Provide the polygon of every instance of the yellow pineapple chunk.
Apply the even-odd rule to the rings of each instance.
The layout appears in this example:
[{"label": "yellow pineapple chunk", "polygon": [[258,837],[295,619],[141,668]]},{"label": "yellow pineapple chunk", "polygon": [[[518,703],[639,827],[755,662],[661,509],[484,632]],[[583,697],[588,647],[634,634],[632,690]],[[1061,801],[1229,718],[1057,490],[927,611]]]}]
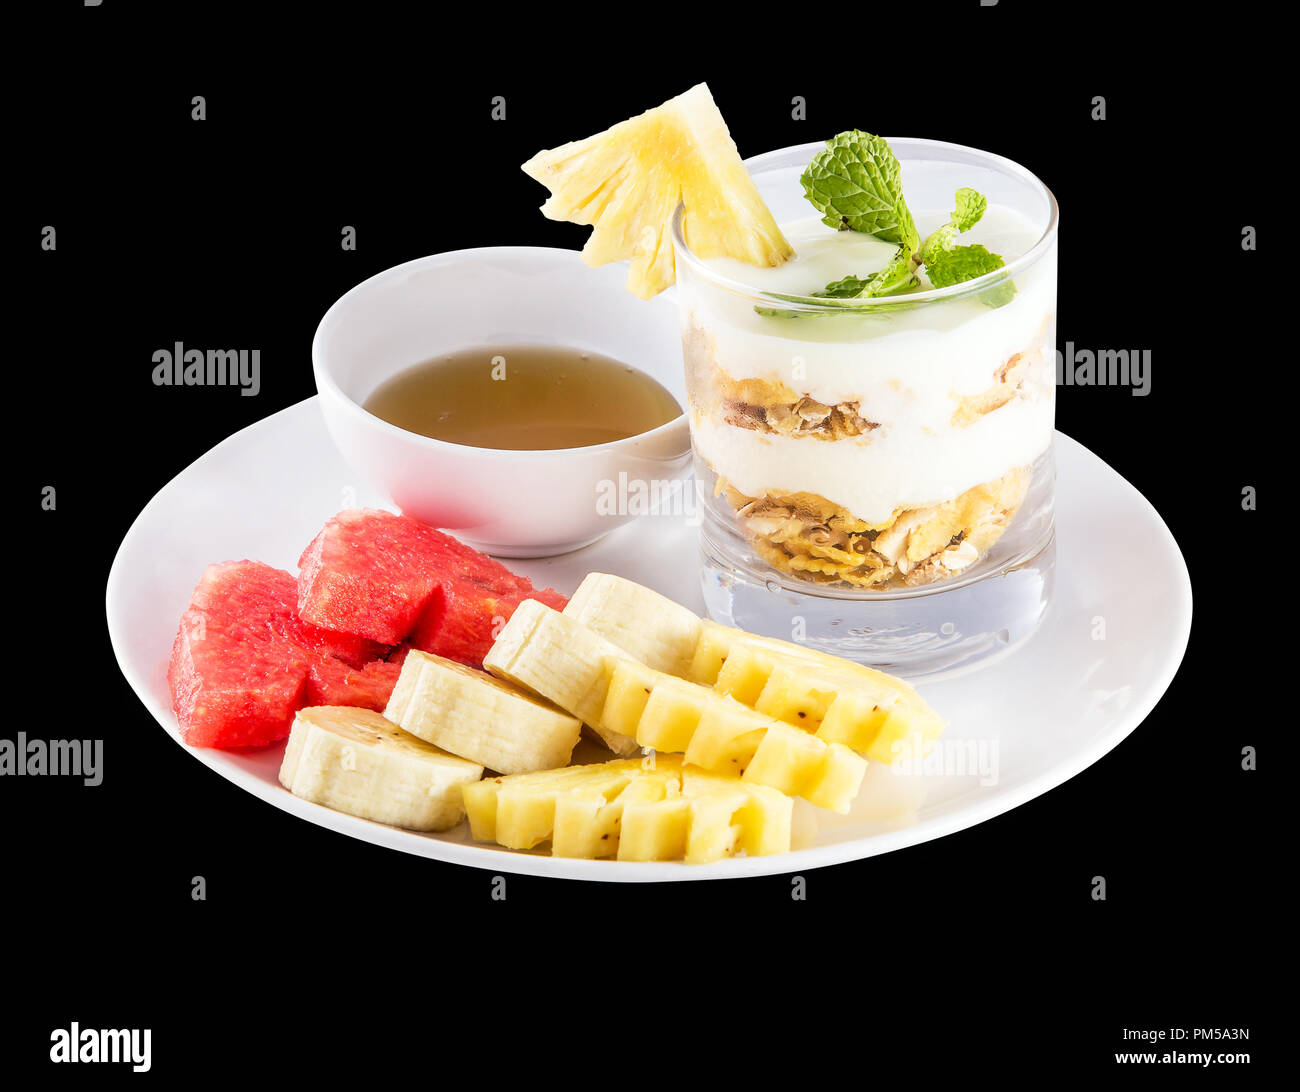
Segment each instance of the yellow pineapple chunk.
[{"label": "yellow pineapple chunk", "polygon": [[[530,849],[551,837],[557,821],[557,799],[564,800],[569,798],[535,793],[527,787],[507,782],[498,790],[496,802],[495,841],[511,848]],[[580,792],[584,800],[596,799],[602,804],[622,790],[626,780],[621,770],[601,769],[595,776],[581,780],[571,791]]]},{"label": "yellow pineapple chunk", "polygon": [[765,734],[772,725],[768,719],[727,698],[709,702],[707,711],[702,715],[686,749],[686,760],[690,763],[718,773],[732,773],[740,777],[745,774]]},{"label": "yellow pineapple chunk", "polygon": [[686,677],[703,685],[714,686],[740,631],[720,625],[709,620],[704,620],[692,660]]},{"label": "yellow pineapple chunk", "polygon": [[679,96],[594,136],[539,153],[522,166],[524,171],[552,191],[541,210],[546,217],[594,227],[581,256],[591,266],[631,259],[627,289],[641,298],[651,298],[675,282],[675,262],[670,232],[671,220],[679,204],[684,205],[683,230],[688,248],[700,258],[731,257],[759,266],[776,266],[794,254],[756,189],[706,85],[699,84]]},{"label": "yellow pineapple chunk", "polygon": [[789,851],[791,835],[792,799],[770,787],[749,784],[696,771],[687,766],[683,776],[683,791],[692,801],[692,821],[687,841],[686,860],[692,863],[706,863],[742,850],[753,857]]},{"label": "yellow pineapple chunk", "polygon": [[839,742],[870,758],[892,766],[905,758],[918,760],[927,754],[943,731],[944,721],[933,711],[877,694],[863,692],[843,691],[833,702],[817,732],[818,737],[830,742]]},{"label": "yellow pineapple chunk", "polygon": [[722,665],[713,686],[718,692],[729,696],[745,705],[754,707],[764,690],[773,666],[772,656],[752,647],[741,644],[732,648]]},{"label": "yellow pineapple chunk", "polygon": [[617,849],[618,859],[626,861],[672,860],[686,857],[692,822],[691,800],[681,795],[681,783],[667,778],[659,779],[639,778],[631,783],[622,795],[622,818],[620,838]]},{"label": "yellow pineapple chunk", "polygon": [[473,836],[479,841],[496,841],[510,848],[532,849],[550,840],[553,855],[591,859],[712,861],[742,851],[753,855],[787,852],[790,846],[792,800],[772,788],[746,784],[736,779],[713,777],[684,767],[680,757],[659,755],[651,759],[632,759],[496,778],[467,787],[465,798]]},{"label": "yellow pineapple chunk", "polygon": [[[606,697],[599,717],[606,730],[617,732],[630,738],[642,718],[659,673],[634,661],[627,661],[619,671],[612,671],[606,690]],[[680,750],[673,748],[660,748],[666,750]]]},{"label": "yellow pineapple chunk", "polygon": [[[684,751],[687,763],[723,776],[739,776],[747,782],[769,785],[841,812],[847,811],[865,770],[865,762],[847,749],[797,730],[706,687],[657,672],[631,661],[614,661],[606,694],[614,696],[619,715],[637,707],[636,693],[646,696],[638,718],[619,721],[619,728],[641,745],[663,751]],[[790,732],[800,740],[780,746],[774,741],[761,764],[754,761],[768,734],[776,732],[779,738]],[[607,724],[616,713],[608,700],[600,721]]]},{"label": "yellow pineapple chunk", "polygon": [[921,758],[942,732],[944,723],[908,684],[882,672],[784,642],[750,636],[721,626],[705,629],[691,668],[695,677],[712,673],[716,662],[715,689],[767,715],[813,734],[826,741],[844,744],[864,756],[892,765],[909,753]]},{"label": "yellow pineapple chunk", "polygon": [[[617,853],[620,837],[620,828],[624,804],[619,791],[612,798],[598,791],[582,791],[555,800],[554,825],[551,837],[553,856],[592,859],[611,858]],[[616,788],[623,790],[627,783],[622,780]]]},{"label": "yellow pineapple chunk", "polygon": [[847,812],[861,785],[867,766],[865,759],[839,743],[825,744],[815,737],[784,724],[774,726],[766,732],[746,771],[745,778],[780,789],[789,795],[800,796],[817,806],[841,813]]},{"label": "yellow pineapple chunk", "polygon": [[605,705],[600,717],[603,727],[633,738],[641,746],[661,751],[679,753],[685,751],[701,715],[709,693],[684,680],[678,680],[633,661],[620,661],[612,669]]},{"label": "yellow pineapple chunk", "polygon": [[777,666],[768,676],[753,704],[757,710],[806,731],[817,732],[826,714],[839,693],[837,687],[821,678],[810,680],[805,671],[798,668]]},{"label": "yellow pineapple chunk", "polygon": [[686,751],[712,696],[710,692],[686,681],[661,674],[654,685],[642,716],[634,728],[633,736],[641,746],[669,752],[682,752]]}]

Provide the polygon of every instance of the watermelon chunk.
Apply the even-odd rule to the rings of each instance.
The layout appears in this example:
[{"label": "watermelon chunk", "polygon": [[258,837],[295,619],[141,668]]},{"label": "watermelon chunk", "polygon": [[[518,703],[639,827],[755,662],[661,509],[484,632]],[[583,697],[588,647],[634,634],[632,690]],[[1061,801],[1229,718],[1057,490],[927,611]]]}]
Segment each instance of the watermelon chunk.
[{"label": "watermelon chunk", "polygon": [[380,510],[345,510],[329,521],[299,559],[298,608],[301,619],[326,629],[361,636],[389,645],[401,642],[411,631],[439,586],[439,573],[428,562],[442,550],[445,535],[416,520]]},{"label": "watermelon chunk", "polygon": [[413,647],[479,668],[500,631],[523,599],[534,598],[562,611],[568,599],[551,589],[537,590],[525,579],[507,572],[508,582],[478,567],[446,579],[410,637]]},{"label": "watermelon chunk", "polygon": [[354,668],[337,659],[321,660],[311,665],[308,676],[306,705],[350,706],[365,708],[380,712],[384,710],[402,669],[401,663],[375,660],[359,668]]},{"label": "watermelon chunk", "polygon": [[232,634],[216,643],[192,635],[201,629],[197,615],[187,610],[173,646],[167,677],[183,740],[194,746],[223,747],[257,746],[286,737],[293,714],[302,706],[308,665],[288,662],[280,649],[271,643]]},{"label": "watermelon chunk", "polygon": [[[307,650],[316,655],[340,660],[350,666],[361,668],[373,661],[386,658],[388,645],[358,635],[328,630],[300,621],[301,631],[301,642]],[[294,608],[296,614],[296,580]]]},{"label": "watermelon chunk", "polygon": [[524,598],[537,598],[560,610],[568,601],[553,589],[536,590],[530,581],[449,535],[411,518],[376,509],[342,511],[328,523],[300,558],[298,610],[303,620],[328,630],[351,633],[390,645],[409,639],[411,646],[478,667],[500,628]]},{"label": "watermelon chunk", "polygon": [[302,554],[299,577],[255,561],[235,561],[209,566],[195,590],[173,645],[167,676],[183,739],[195,746],[234,747],[265,745],[287,737],[295,711],[307,704],[350,705],[383,711],[407,653],[412,646],[478,667],[503,624],[522,600],[531,596],[561,611],[568,601],[553,589],[538,589],[500,564],[450,536],[410,518],[376,510],[350,510],[333,518]]},{"label": "watermelon chunk", "polygon": [[326,679],[339,704],[367,704],[374,701],[387,671],[359,667],[372,653],[384,654],[388,649],[353,635],[327,632],[300,620],[297,610],[297,582],[293,575],[258,562],[232,561],[207,567],[182,617],[169,662],[168,679],[182,738],[193,746],[236,747],[264,745],[287,737],[294,713],[310,700],[315,678]]}]

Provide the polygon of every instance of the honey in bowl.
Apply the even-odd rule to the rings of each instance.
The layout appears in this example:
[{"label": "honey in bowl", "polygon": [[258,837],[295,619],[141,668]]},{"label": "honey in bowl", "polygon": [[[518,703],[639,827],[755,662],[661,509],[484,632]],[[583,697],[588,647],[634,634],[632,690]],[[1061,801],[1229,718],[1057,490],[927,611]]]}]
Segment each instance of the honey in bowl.
[{"label": "honey in bowl", "polygon": [[418,363],[383,382],[364,402],[365,410],[389,423],[416,434],[460,445],[507,450],[543,450],[583,447],[612,442],[647,432],[677,418],[683,412],[672,394],[649,375],[616,360],[594,352],[556,346],[522,345],[461,350]]}]

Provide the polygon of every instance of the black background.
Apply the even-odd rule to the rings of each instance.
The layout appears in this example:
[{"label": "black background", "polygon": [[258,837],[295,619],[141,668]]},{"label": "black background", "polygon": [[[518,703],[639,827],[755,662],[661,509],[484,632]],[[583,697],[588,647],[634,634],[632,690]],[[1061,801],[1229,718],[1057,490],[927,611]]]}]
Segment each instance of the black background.
[{"label": "black background", "polygon": [[[1241,3],[1200,24],[1183,8],[1140,20],[1135,5],[956,2],[851,8],[448,8],[421,18],[372,4],[334,12],[326,6],[137,5],[35,5],[7,27],[14,68],[7,203],[17,345],[9,368],[10,426],[22,439],[12,534],[13,734],[106,738],[105,783],[4,779],[6,935],[15,1013],[0,1032],[4,1063],[62,1079],[92,1074],[48,1066],[49,1030],[69,1024],[154,1028],[154,1077],[345,1068],[419,1051],[422,1079],[443,1080],[439,1050],[498,1069],[516,1054],[576,1080],[617,1078],[623,1070],[583,1069],[596,1046],[621,1048],[628,1070],[675,1079],[690,1044],[728,1068],[760,1062],[770,1080],[827,1080],[839,1064],[861,1082],[900,1060],[918,1081],[944,1063],[977,1072],[1108,1073],[1122,1026],[1251,1026],[1252,1076],[1277,1049],[1258,991],[1273,966],[1280,837],[1268,817],[1280,767],[1261,691],[1277,667],[1270,630],[1288,571],[1270,564],[1269,369],[1289,367],[1258,312],[1280,243],[1268,140],[1286,122],[1276,92],[1275,30]],[[505,903],[490,900],[491,874],[400,855],[303,823],[233,788],[166,739],[116,669],[103,618],[102,593],[117,543],[156,490],[225,436],[313,393],[308,347],[319,316],[347,288],[387,266],[432,252],[501,243],[580,247],[587,230],[541,218],[543,191],[517,168],[535,150],[586,135],[679,92],[706,79],[745,156],[855,128],[968,143],[1017,159],[1051,185],[1062,207],[1058,344],[1152,349],[1153,391],[1143,399],[1122,388],[1062,388],[1057,425],[1105,459],[1156,504],[1184,549],[1197,598],[1192,641],[1179,677],[1143,726],[1087,772],[1013,812],[937,842],[807,874],[807,901],[791,901],[789,877],[651,887],[568,883],[510,876]],[[173,343],[261,347],[263,391],[153,387],[151,352]],[[1259,488],[1264,512],[1241,511],[1245,485]],[[57,512],[39,510],[43,485],[58,487]],[[357,226],[358,250],[339,249],[342,225]],[[1260,252],[1242,252],[1245,224],[1258,228]],[[1259,747],[1260,770],[1240,769],[1245,745]],[[190,900],[193,875],[207,877],[208,901]],[[191,121],[191,96],[206,96],[207,121]],[[45,224],[57,227],[58,250],[40,250]],[[1091,899],[1092,876],[1106,876],[1108,900]],[[1092,121],[1092,96],[1106,96],[1108,119]],[[490,119],[494,95],[506,96],[507,121]],[[794,95],[807,98],[807,121],[790,119]]]}]

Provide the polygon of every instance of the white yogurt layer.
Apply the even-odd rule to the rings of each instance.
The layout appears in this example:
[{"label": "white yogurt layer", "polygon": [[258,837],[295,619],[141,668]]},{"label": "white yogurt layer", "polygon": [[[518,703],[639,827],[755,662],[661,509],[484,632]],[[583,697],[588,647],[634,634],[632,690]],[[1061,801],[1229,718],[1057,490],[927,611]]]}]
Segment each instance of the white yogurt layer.
[{"label": "white yogurt layer", "polygon": [[[1015,278],[1016,294],[1010,303],[992,308],[972,297],[872,315],[785,317],[756,314],[755,300],[717,288],[699,276],[685,277],[679,287],[684,323],[704,329],[717,366],[732,378],[778,382],[828,405],[855,401],[862,416],[882,426],[862,436],[837,441],[778,436],[706,420],[694,420],[697,447],[711,466],[751,497],[772,490],[816,492],[868,522],[884,522],[898,508],[936,503],[1033,461],[1050,443],[1054,418],[1051,360],[1055,293],[1055,254],[1051,252]],[[848,274],[865,277],[883,267],[896,248],[859,232],[839,232],[812,218],[782,226],[798,257],[777,268],[757,268],[728,258],[707,261],[710,270],[761,292],[807,295]],[[951,423],[960,400],[993,387],[997,370],[1014,355],[1041,346],[1045,350],[1028,393],[962,429]],[[990,206],[981,222],[959,242],[980,242],[1009,261],[1031,249],[1041,235],[1027,218],[1006,207]],[[948,218],[943,212],[916,216],[921,237]]]},{"label": "white yogurt layer", "polygon": [[[731,377],[777,380],[826,404],[863,399],[891,401],[901,393],[927,424],[937,425],[952,415],[952,400],[987,389],[998,366],[1033,343],[1055,305],[1055,257],[1015,277],[1016,294],[1010,303],[995,309],[972,297],[869,315],[786,317],[757,314],[752,299],[708,288],[695,279],[681,288],[683,297],[716,344],[719,363]],[[809,294],[848,274],[867,276],[881,269],[896,248],[867,234],[835,231],[813,218],[782,226],[798,257],[776,268],[763,268],[724,258],[704,263],[718,273],[769,293]],[[1027,251],[1039,238],[1030,222],[1012,209],[991,205],[980,224],[960,240],[982,242],[1009,260]],[[917,218],[922,233],[946,219],[946,213]]]}]

